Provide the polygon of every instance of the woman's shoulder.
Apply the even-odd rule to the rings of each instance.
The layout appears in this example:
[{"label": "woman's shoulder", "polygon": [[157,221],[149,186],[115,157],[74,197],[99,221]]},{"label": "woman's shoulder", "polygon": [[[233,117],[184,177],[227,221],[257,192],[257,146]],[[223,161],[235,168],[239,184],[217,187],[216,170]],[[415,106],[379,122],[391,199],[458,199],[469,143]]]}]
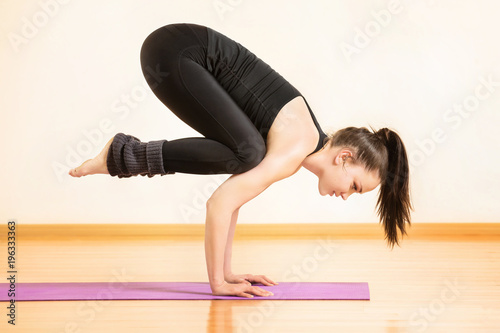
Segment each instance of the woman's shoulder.
[{"label": "woman's shoulder", "polygon": [[316,149],[320,135],[305,100],[302,96],[297,96],[285,105],[278,113],[269,131],[266,144],[268,152],[277,155],[288,155],[293,158],[303,155],[304,158]]}]

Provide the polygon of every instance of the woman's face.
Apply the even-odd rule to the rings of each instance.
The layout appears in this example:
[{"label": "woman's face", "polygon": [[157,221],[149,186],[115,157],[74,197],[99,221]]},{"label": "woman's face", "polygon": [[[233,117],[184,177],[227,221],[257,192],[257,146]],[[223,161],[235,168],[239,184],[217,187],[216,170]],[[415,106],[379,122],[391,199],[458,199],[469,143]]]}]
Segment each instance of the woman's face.
[{"label": "woman's face", "polygon": [[319,183],[318,185],[319,191],[322,196],[327,195],[341,197],[345,200],[353,193],[364,193],[374,190],[380,183],[380,179],[376,170],[367,172],[363,166],[352,164],[349,157],[353,154],[348,150],[341,150],[335,156],[332,163],[325,168],[319,179]]}]

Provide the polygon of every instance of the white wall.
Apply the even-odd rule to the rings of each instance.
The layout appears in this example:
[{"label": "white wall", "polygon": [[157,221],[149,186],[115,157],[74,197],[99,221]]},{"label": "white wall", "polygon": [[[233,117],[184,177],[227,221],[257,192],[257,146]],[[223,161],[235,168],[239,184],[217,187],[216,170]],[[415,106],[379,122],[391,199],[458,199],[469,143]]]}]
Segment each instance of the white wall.
[{"label": "white wall", "polygon": [[[23,1],[3,0],[0,13],[1,49],[0,151],[0,222],[14,217],[20,223],[204,223],[204,202],[217,185],[229,176],[174,175],[123,179],[101,175],[75,179],[67,175],[67,171],[82,161],[95,156],[115,133],[122,132],[139,137],[143,141],[180,138],[199,134],[172,115],[147,87],[140,68],[139,53],[144,38],[156,28],[170,23],[187,22],[207,25],[240,42],[277,70],[305,95],[324,130],[331,131],[347,126],[387,126],[397,130],[403,138],[411,158],[411,187],[415,209],[413,222],[498,222],[500,217],[499,137],[496,131],[499,124],[500,82],[499,3],[494,1],[408,0],[402,1],[190,0],[121,0],[97,1],[57,0]],[[239,223],[377,222],[375,211],[376,191],[363,195],[354,195],[345,202],[340,198],[320,197],[317,188],[317,177],[302,169],[298,174],[275,184],[241,209]],[[102,133],[89,141],[86,132]],[[99,129],[107,121],[110,128]],[[360,35],[368,29],[369,37]],[[485,88],[484,81],[494,82]],[[127,94],[132,104],[126,105]]]}]

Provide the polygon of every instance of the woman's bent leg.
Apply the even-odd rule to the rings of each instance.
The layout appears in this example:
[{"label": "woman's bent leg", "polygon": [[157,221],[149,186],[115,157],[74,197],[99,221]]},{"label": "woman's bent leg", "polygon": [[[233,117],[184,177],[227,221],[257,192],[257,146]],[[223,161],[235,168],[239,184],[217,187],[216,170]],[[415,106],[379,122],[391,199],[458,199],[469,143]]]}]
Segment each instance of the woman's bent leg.
[{"label": "woman's bent leg", "polygon": [[174,88],[158,89],[154,92],[170,110],[186,123],[205,137],[203,138],[186,138],[169,141],[163,144],[163,157],[165,170],[188,173],[203,174],[210,174],[227,173],[232,174],[245,172],[256,166],[264,157],[266,150],[265,142],[255,126],[235,102],[219,84],[211,74],[198,64],[189,60],[181,60],[180,68],[181,70],[182,84]]},{"label": "woman's bent leg", "polygon": [[[186,45],[189,34],[181,38],[168,38],[172,31],[159,29],[147,38],[141,50],[141,65],[147,81],[156,96],[178,117],[205,137],[176,139],[171,141],[161,140],[143,144],[135,137],[122,138],[112,145],[112,160],[107,169],[111,169],[116,165],[120,173],[126,176],[136,166],[135,173],[151,176],[152,171],[147,166],[156,170],[157,174],[164,174],[176,172],[198,174],[242,173],[256,166],[264,157],[266,150],[265,142],[257,129],[248,117],[208,71],[203,67],[203,44],[193,39],[192,45]],[[182,47],[176,47],[175,43],[183,43]],[[151,146],[149,157],[148,161],[148,144]],[[161,153],[157,150],[161,141]],[[128,166],[126,160],[127,155],[130,160]],[[158,75],[151,75],[152,69]],[[161,160],[160,164],[154,162]]]}]

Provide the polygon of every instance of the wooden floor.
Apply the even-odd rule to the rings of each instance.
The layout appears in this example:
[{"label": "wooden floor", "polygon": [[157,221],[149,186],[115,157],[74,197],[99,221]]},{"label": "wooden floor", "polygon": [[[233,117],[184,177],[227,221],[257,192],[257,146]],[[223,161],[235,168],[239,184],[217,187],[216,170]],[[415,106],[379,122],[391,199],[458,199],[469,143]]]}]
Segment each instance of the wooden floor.
[{"label": "wooden floor", "polygon": [[[1,303],[0,332],[93,332],[334,332],[500,332],[500,258],[499,225],[482,235],[478,230],[490,230],[491,225],[482,228],[472,225],[462,228],[448,224],[451,236],[436,240],[435,234],[443,233],[442,225],[433,233],[429,224],[427,236],[404,238],[401,248],[388,249],[383,240],[368,236],[364,238],[342,234],[338,237],[328,234],[318,237],[309,231],[308,238],[301,233],[295,237],[290,233],[287,238],[255,235],[249,238],[237,233],[233,253],[234,273],[264,274],[280,282],[294,277],[304,281],[369,282],[371,301],[274,301],[270,300],[162,301],[115,301],[83,302],[77,301],[17,302],[16,327],[7,324],[6,302]],[[85,227],[93,233],[84,233],[68,226],[43,232],[34,228],[20,231],[17,242],[18,282],[97,282],[116,281],[117,276],[123,281],[207,281],[203,241],[199,227],[192,237],[160,234],[148,235],[138,233],[140,226],[122,226],[114,233],[120,237],[110,237],[113,228],[102,228],[103,233],[98,234],[99,226]],[[6,275],[6,237],[2,233],[1,252],[5,254],[0,263],[2,274]],[[292,225],[281,225],[282,230],[298,230]],[[320,247],[326,256],[314,256]],[[130,230],[127,236],[123,229]]]}]

